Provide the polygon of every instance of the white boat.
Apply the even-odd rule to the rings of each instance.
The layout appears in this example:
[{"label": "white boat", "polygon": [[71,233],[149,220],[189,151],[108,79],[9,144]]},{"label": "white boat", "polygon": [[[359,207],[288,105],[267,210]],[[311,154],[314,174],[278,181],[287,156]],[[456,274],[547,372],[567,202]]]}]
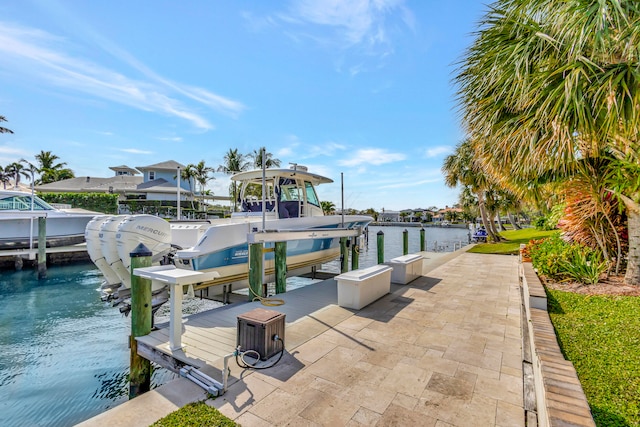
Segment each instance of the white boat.
[{"label": "white boat", "polygon": [[[148,215],[135,215],[97,219],[87,230],[87,244],[92,260],[103,272],[107,281],[119,276],[124,289],[129,287],[129,279],[125,277],[130,261],[128,255],[138,242],[142,242],[152,251],[155,261],[172,262],[179,268],[200,271],[216,271],[220,276],[215,282],[221,284],[233,283],[235,290],[247,286],[249,235],[265,231],[274,232],[309,231],[311,236],[287,241],[287,267],[290,274],[304,272],[340,256],[339,238],[332,234],[330,238],[323,236],[322,230],[352,230],[365,227],[373,219],[369,216],[357,215],[324,215],[315,189],[317,185],[334,182],[328,178],[308,172],[305,167],[297,166],[290,169],[270,169],[241,172],[230,178],[239,184],[239,197],[241,211],[232,213],[231,217],[198,221],[173,221],[167,224],[164,220]],[[269,270],[273,265],[274,252],[266,252],[265,257],[265,269]],[[215,295],[224,291],[219,287],[208,295]],[[275,243],[265,243],[266,248],[273,247]],[[118,256],[114,255],[113,247],[117,247]]]},{"label": "white boat", "polygon": [[[246,287],[246,275],[248,271],[248,234],[264,232],[313,231],[364,228],[372,221],[372,217],[361,215],[324,215],[315,187],[321,184],[334,182],[329,178],[311,173],[304,166],[294,166],[289,169],[254,170],[236,174],[231,179],[239,184],[239,201],[241,205],[241,212],[232,213],[231,218],[210,220],[210,224],[200,225],[203,232],[199,240],[191,247],[175,251],[174,264],[180,268],[198,271],[216,271],[221,277],[215,281],[221,283],[226,281]],[[303,238],[287,241],[287,268],[289,273],[300,272],[338,258],[340,254],[339,237],[323,237],[319,231],[314,238]],[[274,252],[266,252],[265,257],[265,271],[273,268]],[[265,243],[266,248],[273,248],[275,243]],[[263,192],[263,178],[265,184]]]},{"label": "white boat", "polygon": [[38,238],[38,218],[46,215],[46,243],[48,247],[73,245],[84,242],[85,227],[97,213],[88,211],[56,209],[37,196],[29,192],[0,189],[0,249],[23,249],[37,246]]}]

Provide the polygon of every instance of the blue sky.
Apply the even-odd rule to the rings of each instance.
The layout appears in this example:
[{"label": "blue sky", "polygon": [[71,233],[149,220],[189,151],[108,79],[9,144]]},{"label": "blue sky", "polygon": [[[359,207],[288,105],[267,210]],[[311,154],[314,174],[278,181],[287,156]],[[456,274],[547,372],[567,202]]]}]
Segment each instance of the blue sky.
[{"label": "blue sky", "polygon": [[[457,202],[458,190],[445,187],[441,171],[442,160],[463,137],[451,78],[487,6],[479,0],[335,0],[249,1],[205,0],[171,1],[151,0],[125,1],[9,0],[0,4],[0,111],[15,134],[0,134],[0,167],[23,158],[32,161],[41,150],[54,152],[79,176],[112,176],[108,167],[125,164],[134,168],[173,159],[184,164],[202,161],[216,168],[231,147],[245,154],[264,146],[287,167],[290,162],[306,165],[309,170],[334,179],[335,183],[318,187],[319,197],[340,207],[340,176],[343,172],[345,208],[387,210],[451,205]],[[217,195],[228,195],[228,178],[218,173],[208,187]]]}]

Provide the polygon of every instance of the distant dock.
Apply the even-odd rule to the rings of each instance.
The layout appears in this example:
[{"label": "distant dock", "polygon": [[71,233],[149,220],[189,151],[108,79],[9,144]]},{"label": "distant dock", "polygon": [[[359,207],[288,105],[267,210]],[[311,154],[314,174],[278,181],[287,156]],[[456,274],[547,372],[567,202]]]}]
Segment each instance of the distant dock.
[{"label": "distant dock", "polygon": [[[0,250],[0,270],[20,270],[26,268],[37,268],[37,256],[38,250],[37,247],[32,249],[22,249]],[[46,248],[47,263],[51,265],[90,261],[90,258],[87,252],[86,243],[82,243],[76,245]]]}]

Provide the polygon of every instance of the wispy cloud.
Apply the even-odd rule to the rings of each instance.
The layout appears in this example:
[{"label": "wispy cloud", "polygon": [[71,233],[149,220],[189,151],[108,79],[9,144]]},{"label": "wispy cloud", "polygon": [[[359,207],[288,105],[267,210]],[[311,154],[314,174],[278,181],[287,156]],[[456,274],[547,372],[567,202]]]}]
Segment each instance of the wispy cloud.
[{"label": "wispy cloud", "polygon": [[412,180],[385,185],[382,185],[378,188],[383,189],[387,189],[408,188],[415,187],[423,185],[442,181],[442,178],[433,178],[435,179]]},{"label": "wispy cloud", "polygon": [[98,64],[73,55],[71,46],[66,40],[38,29],[25,27],[6,22],[0,22],[0,52],[3,58],[0,68],[6,68],[12,72],[37,78],[39,82],[45,82],[64,89],[83,93],[143,110],[181,118],[190,122],[198,128],[206,130],[213,129],[213,125],[193,108],[185,104],[185,101],[192,101],[222,113],[235,116],[244,110],[244,104],[210,92],[205,89],[173,82],[158,75],[128,53],[97,35],[93,35],[99,46],[127,65],[141,73],[145,79],[136,79]]},{"label": "wispy cloud", "polygon": [[[273,18],[258,21],[253,17],[247,16],[254,28],[263,29],[266,23],[273,27],[275,22],[279,22],[283,28],[284,33],[297,43],[310,39],[316,44],[338,52],[350,50],[369,57],[383,58],[394,52],[393,33],[403,27],[414,31],[415,21],[412,12],[406,7],[403,0],[292,0],[287,10],[278,14]],[[335,68],[339,70],[346,69],[353,77],[369,68],[358,59],[356,65],[343,68],[342,59]],[[262,23],[259,27],[256,22]]]},{"label": "wispy cloud", "polygon": [[122,149],[118,150],[120,151],[132,154],[153,154],[153,152],[151,151],[136,149],[131,148],[129,149]]},{"label": "wispy cloud", "polygon": [[430,158],[437,157],[444,154],[449,154],[453,152],[453,150],[451,146],[435,146],[437,147],[432,147],[428,148],[425,152],[425,157]]},{"label": "wispy cloud", "polygon": [[176,136],[177,137],[162,137],[156,138],[163,141],[178,142],[182,142],[184,138],[180,137]]},{"label": "wispy cloud", "polygon": [[355,154],[351,158],[339,161],[338,164],[345,166],[352,166],[380,165],[404,160],[406,159],[406,154],[389,152],[387,149],[372,148],[370,149],[363,149],[357,150]]},{"label": "wispy cloud", "polygon": [[0,166],[6,166],[6,164],[15,162],[22,158],[31,158],[32,154],[23,149],[17,148],[13,146],[6,146],[0,146]]}]

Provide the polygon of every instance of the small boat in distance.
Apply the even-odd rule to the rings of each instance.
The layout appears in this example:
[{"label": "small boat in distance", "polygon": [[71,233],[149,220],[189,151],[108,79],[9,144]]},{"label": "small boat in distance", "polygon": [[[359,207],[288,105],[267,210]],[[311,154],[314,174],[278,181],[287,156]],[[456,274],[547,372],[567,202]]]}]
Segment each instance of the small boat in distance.
[{"label": "small boat in distance", "polygon": [[50,205],[37,196],[28,192],[13,190],[0,190],[0,249],[24,249],[37,246],[38,238],[38,217],[46,216],[46,247],[52,247],[72,245],[84,242],[84,235],[86,226],[97,213],[83,210],[74,210],[58,209]]}]

